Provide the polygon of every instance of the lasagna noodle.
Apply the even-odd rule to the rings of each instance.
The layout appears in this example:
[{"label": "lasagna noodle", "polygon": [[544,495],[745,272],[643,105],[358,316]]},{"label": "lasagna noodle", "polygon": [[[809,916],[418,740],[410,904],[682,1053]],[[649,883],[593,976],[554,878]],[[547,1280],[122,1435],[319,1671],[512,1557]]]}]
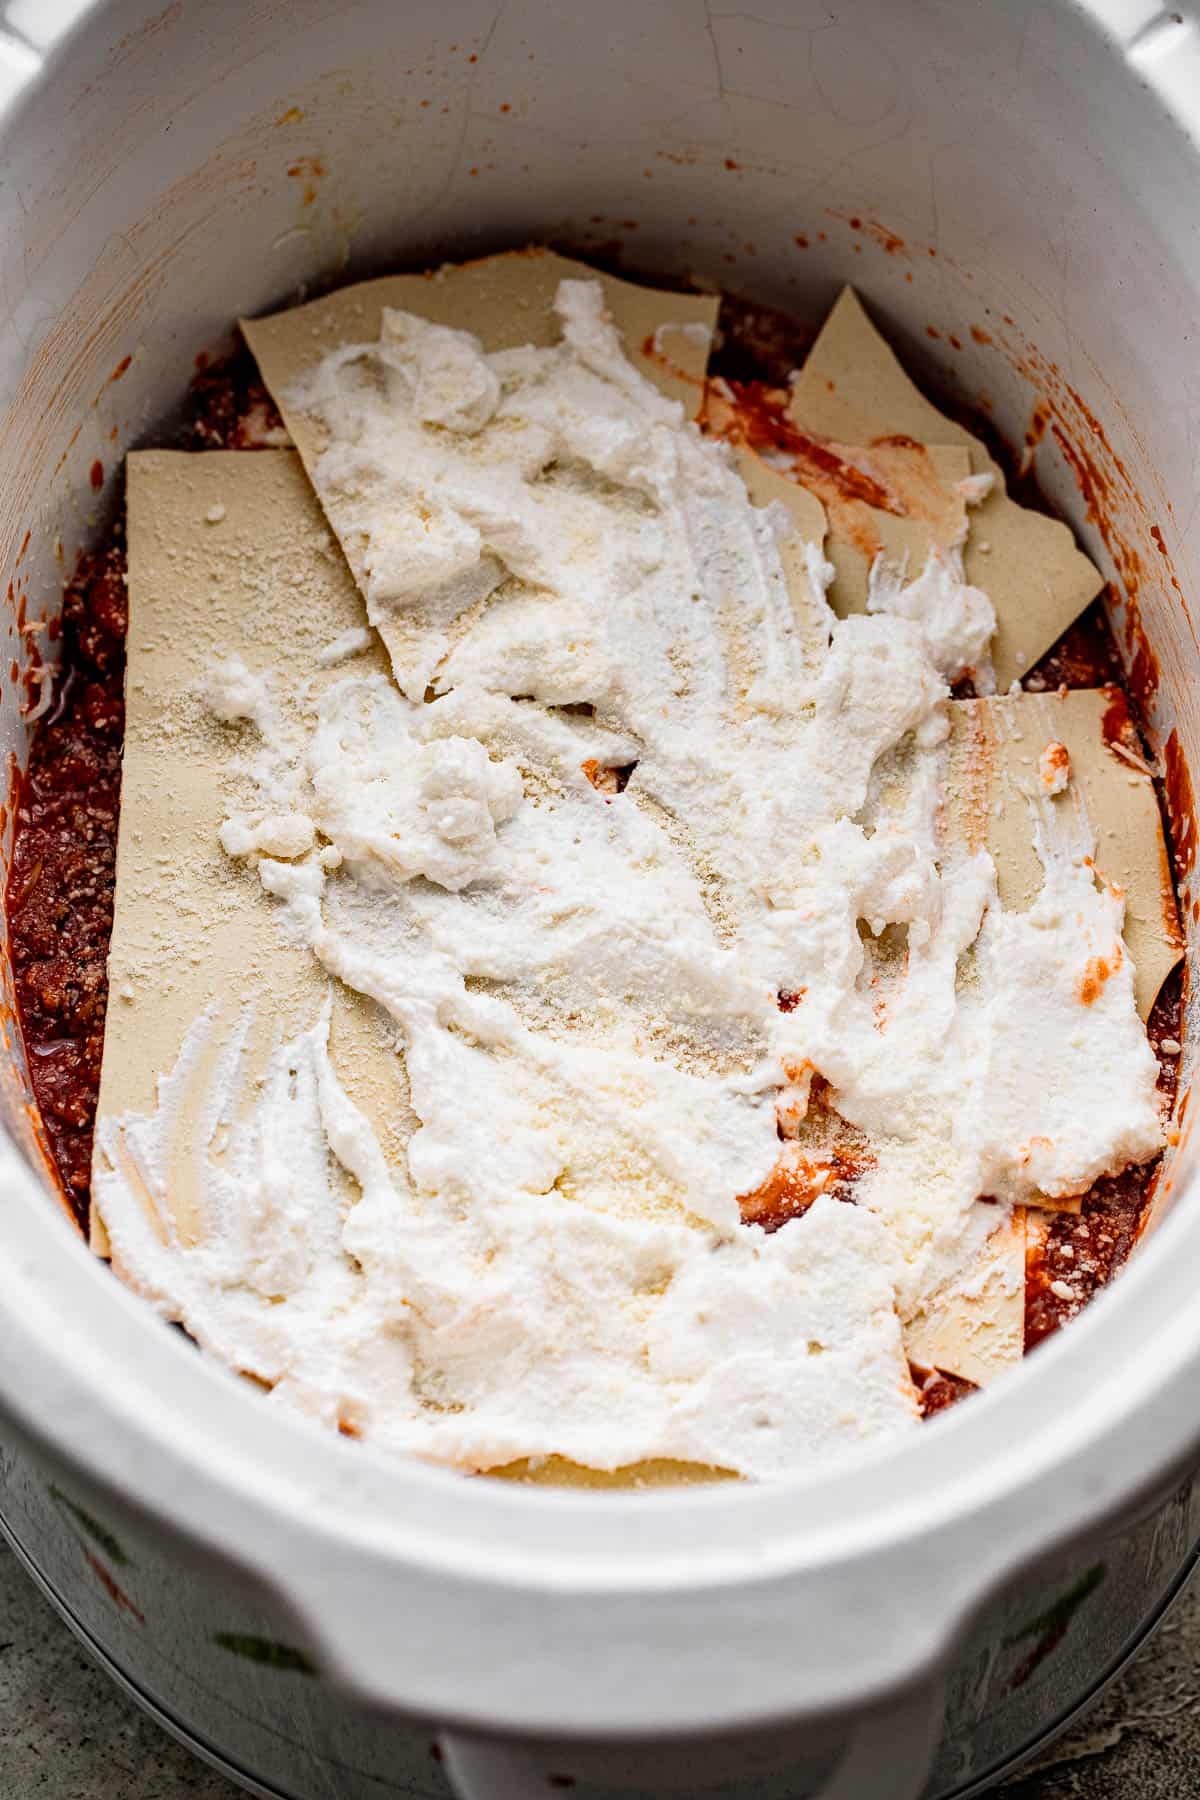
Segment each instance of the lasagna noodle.
[{"label": "lasagna noodle", "polygon": [[[1052,831],[1085,844],[1094,839],[1097,877],[1117,883],[1125,892],[1124,944],[1135,965],[1135,997],[1145,1020],[1164,980],[1181,956],[1181,938],[1160,812],[1151,776],[1110,746],[1104,727],[1110,697],[1103,689],[1049,694],[1024,693],[957,703],[952,707],[949,762],[948,830],[972,848],[985,847],[994,858],[1000,900],[1008,910],[1027,911],[1043,880],[1037,838]],[[1017,1208],[993,1234],[972,1290],[937,1294],[905,1329],[910,1359],[985,1384],[1022,1355],[1026,1243],[1045,1231],[1040,1211],[1079,1212],[1082,1199],[1043,1197],[1037,1209]],[[1070,776],[1061,794],[1051,795],[1041,778],[1041,756],[1048,744],[1061,744],[1068,753]]]},{"label": "lasagna noodle", "polygon": [[[831,444],[838,465],[868,477],[887,504],[873,505],[853,492],[852,477],[833,474],[818,484],[829,513],[826,553],[835,573],[826,598],[838,617],[867,611],[870,573],[876,557],[906,570],[911,578],[920,574],[931,552],[950,552],[963,543],[968,532],[968,509],[961,483],[972,473],[970,454],[962,444],[923,444],[904,440],[884,445]],[[705,421],[707,429],[738,444],[745,434],[738,406],[722,394],[720,382],[713,384],[706,404]],[[793,462],[791,470],[775,469],[757,452],[741,446],[738,455],[803,490],[807,472],[802,462]]]},{"label": "lasagna noodle", "polygon": [[[1182,939],[1161,816],[1151,772],[1110,743],[1104,724],[1112,697],[1104,690],[1078,689],[1060,693],[1024,693],[958,703],[952,710],[952,731],[958,762],[972,771],[970,813],[961,828],[990,851],[996,864],[999,896],[1007,910],[1027,911],[1042,882],[1036,843],[1037,819],[1094,840],[1097,877],[1121,887],[1125,896],[1124,942],[1135,966],[1135,996],[1141,1018],[1147,1019],[1163,982],[1182,956]],[[1050,796],[1041,777],[1041,756],[1054,743],[1068,752],[1070,777],[1061,795]]]},{"label": "lasagna noodle", "polygon": [[552,303],[563,279],[600,281],[609,311],[635,367],[694,418],[701,410],[710,343],[719,308],[718,296],[670,292],[627,282],[541,248],[528,248],[419,274],[384,277],[342,288],[312,302],[267,317],[240,321],[242,330],[307,467],[321,448],[320,429],[289,396],[329,351],[350,344],[376,344],[385,309],[408,310],[433,323],[472,333],[489,353],[516,345],[551,346],[561,335]]},{"label": "lasagna noodle", "polygon": [[917,1316],[905,1325],[906,1352],[914,1364],[952,1374],[983,1387],[1021,1358],[1024,1348],[1026,1240],[1026,1208],[1017,1205],[1004,1215],[985,1245],[968,1292],[961,1288],[931,1296]]},{"label": "lasagna noodle", "polygon": [[899,434],[925,444],[955,444],[967,449],[973,473],[994,475],[992,492],[972,510],[964,557],[967,579],[988,593],[998,617],[992,651],[994,668],[1001,691],[1023,675],[1049,649],[1103,587],[1103,579],[1064,524],[1018,505],[1006,495],[1003,474],[980,440],[935,407],[906,374],[892,350],[873,326],[856,294],[847,287],[840,296],[792,386],[789,414],[803,430],[841,443],[864,445]]},{"label": "lasagna noodle", "polygon": [[[154,1193],[128,1157],[121,1163],[151,1211],[167,1206],[172,1217],[159,1223],[187,1246],[201,1230],[196,1180],[204,1121],[220,1046],[248,1004],[255,1022],[245,1049],[240,1088],[249,1097],[274,1045],[308,1025],[332,992],[331,1050],[336,1065],[393,1155],[403,1150],[396,1130],[408,1114],[402,1070],[374,1004],[328,979],[308,950],[281,936],[278,907],[225,853],[217,835],[228,810],[229,727],[218,722],[205,702],[204,685],[214,662],[239,655],[251,671],[271,670],[281,690],[296,695],[315,673],[322,648],[362,622],[362,604],[294,453],[288,451],[185,453],[146,451],[127,458],[129,593],[124,761],[108,1008],[97,1120],[97,1159],[107,1158],[105,1121],[154,1110],[158,1081],[174,1068],[190,1026],[210,1013],[209,1051],[196,1057],[175,1136],[168,1193]],[[93,1206],[91,1240],[101,1255],[109,1249],[104,1220]],[[376,642],[362,660],[385,671],[387,660]],[[123,1155],[119,1130],[112,1151]]]},{"label": "lasagna noodle", "polygon": [[[917,465],[917,476],[901,486],[898,504],[904,511],[860,506],[854,510],[867,517],[841,526],[841,511],[833,513],[827,552],[835,573],[827,598],[839,617],[867,611],[870,573],[876,557],[907,570],[910,579],[920,574],[930,553],[951,551],[962,543],[968,532],[967,508],[959,484],[971,473],[969,455],[960,445],[918,445],[900,454]],[[849,458],[870,465],[874,459],[870,451],[849,450]],[[882,486],[895,486],[884,463]]]},{"label": "lasagna noodle", "polygon": [[[720,301],[714,296],[666,293],[606,277],[546,250],[529,248],[421,275],[387,277],[342,289],[309,304],[264,319],[242,321],[245,336],[368,602],[368,612],[387,647],[402,689],[414,696],[436,681],[438,670],[483,603],[503,580],[504,572],[494,557],[480,558],[468,572],[445,543],[433,555],[441,573],[429,576],[425,591],[397,607],[392,597],[371,597],[370,574],[379,546],[364,540],[355,522],[357,496],[387,492],[386,475],[377,468],[358,468],[349,490],[320,481],[320,462],[327,445],[324,429],[300,398],[304,383],[328,352],[350,346],[377,346],[386,312],[393,309],[476,336],[488,353],[517,346],[550,347],[559,341],[561,327],[553,306],[560,283],[570,279],[601,280],[606,305],[633,366],[694,418],[702,406],[709,347]],[[438,534],[428,505],[406,516],[390,494],[389,505],[412,532]]]},{"label": "lasagna noodle", "polygon": [[[213,718],[204,695],[214,661],[240,657],[251,671],[272,673],[275,691],[295,697],[300,721],[323,685],[345,674],[344,664],[319,675],[302,705],[324,649],[362,627],[362,602],[293,451],[181,453],[150,451],[131,454],[127,470],[130,611],[124,787],[110,971],[113,990],[105,1037],[96,1155],[132,1188],[160,1236],[192,1247],[204,1231],[197,1165],[211,1144],[217,1060],[247,1003],[253,1008],[253,1031],[239,1070],[236,1111],[244,1115],[272,1049],[307,1028],[332,999],[330,1051],[335,1070],[392,1158],[401,1158],[414,1125],[393,1031],[371,1001],[325,974],[308,948],[288,941],[278,906],[222,849],[217,834],[228,809],[229,728]],[[178,1112],[166,1185],[139,1169],[121,1130],[122,1115],[153,1113],[162,1079],[177,1066],[191,1027],[206,1013],[212,1021]],[[654,1460],[605,1475],[557,1457],[498,1470],[506,1479],[560,1485],[651,1487],[732,1478],[726,1470]],[[93,1249],[121,1264],[98,1208],[90,1221]],[[376,641],[356,667],[387,671],[387,658]]]}]

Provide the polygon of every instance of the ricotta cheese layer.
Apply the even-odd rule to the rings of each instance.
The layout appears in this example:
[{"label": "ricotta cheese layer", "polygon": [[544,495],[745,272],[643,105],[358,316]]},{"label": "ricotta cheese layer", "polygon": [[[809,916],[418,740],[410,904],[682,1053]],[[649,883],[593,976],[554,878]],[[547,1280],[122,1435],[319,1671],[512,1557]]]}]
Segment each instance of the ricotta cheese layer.
[{"label": "ricotta cheese layer", "polygon": [[[225,723],[243,797],[220,831],[223,849],[278,902],[279,930],[391,1019],[413,1116],[401,1155],[386,1151],[329,1060],[327,1008],[277,1050],[250,1106],[239,1097],[239,1046],[197,1019],[151,1113],[119,1121],[147,1181],[163,1180],[173,1106],[198,1058],[215,1059],[219,1148],[198,1151],[206,1228],[192,1244],[153,1231],[111,1159],[97,1159],[97,1202],[124,1274],[213,1351],[272,1384],[274,1400],[394,1448],[477,1471],[554,1454],[605,1471],[663,1457],[767,1479],[801,1471],[858,1442],[911,1428],[919,1412],[904,1353],[904,1325],[948,1291],[972,1291],[988,1241],[1014,1204],[1070,1196],[1161,1147],[1155,1063],[1135,1008],[1120,895],[1097,880],[1079,817],[1058,802],[1069,775],[1030,794],[1045,882],[1030,911],[1002,909],[992,860],[958,819],[947,746],[950,682],[986,665],[994,613],[952,549],[915,572],[877,566],[865,614],[834,618],[820,546],[795,546],[784,507],[753,505],[731,448],[707,438],[629,362],[593,282],[564,280],[558,292],[559,343],[486,353],[471,335],[390,310],[377,342],[345,346],[321,361],[302,394],[326,441],[315,475],[391,653],[392,676],[354,669],[367,637],[330,643],[314,708],[234,659],[212,668],[207,703]],[[774,1193],[795,1202],[761,1224]]]}]

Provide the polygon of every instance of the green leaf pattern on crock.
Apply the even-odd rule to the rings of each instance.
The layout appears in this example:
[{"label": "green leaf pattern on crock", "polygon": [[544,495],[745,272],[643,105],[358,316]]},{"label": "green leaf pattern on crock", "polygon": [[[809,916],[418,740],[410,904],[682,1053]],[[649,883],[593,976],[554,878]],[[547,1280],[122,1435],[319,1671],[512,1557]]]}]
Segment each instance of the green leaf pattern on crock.
[{"label": "green leaf pattern on crock", "polygon": [[49,1491],[51,1498],[67,1511],[84,1532],[103,1550],[112,1562],[124,1567],[135,1566],[112,1532],[55,1485],[51,1485]]},{"label": "green leaf pattern on crock", "polygon": [[257,1635],[226,1632],[217,1632],[212,1639],[215,1644],[229,1653],[271,1668],[312,1676],[317,1674],[316,1667],[305,1653],[293,1647]]}]

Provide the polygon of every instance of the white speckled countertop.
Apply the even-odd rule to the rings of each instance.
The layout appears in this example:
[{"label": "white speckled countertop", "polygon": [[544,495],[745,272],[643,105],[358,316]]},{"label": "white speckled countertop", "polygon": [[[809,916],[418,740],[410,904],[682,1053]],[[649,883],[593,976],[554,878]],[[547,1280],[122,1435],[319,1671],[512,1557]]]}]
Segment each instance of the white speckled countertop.
[{"label": "white speckled countertop", "polygon": [[[0,1541],[0,1798],[15,1800],[237,1800],[238,1790],[168,1738],[98,1671]],[[994,1800],[1183,1800],[1200,1792],[1200,1577],[1175,1606],[1154,1640],[1083,1721],[1025,1774],[994,1791]]]}]

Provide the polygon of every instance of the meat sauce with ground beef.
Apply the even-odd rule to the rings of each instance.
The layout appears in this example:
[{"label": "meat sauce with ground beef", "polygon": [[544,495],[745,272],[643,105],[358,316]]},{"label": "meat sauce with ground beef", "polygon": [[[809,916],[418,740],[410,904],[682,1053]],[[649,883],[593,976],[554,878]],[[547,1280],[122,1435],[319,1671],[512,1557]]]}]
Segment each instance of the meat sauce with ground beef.
[{"label": "meat sauce with ground beef", "polygon": [[[28,766],[20,783],[6,908],[16,1001],[34,1093],[67,1199],[82,1230],[87,1227],[94,1122],[97,1108],[107,994],[106,961],[112,926],[124,718],[125,637],[127,625],[126,558],[123,521],[118,516],[101,548],[82,557],[64,595],[60,664],[54,704],[33,735]],[[181,447],[198,450],[263,448],[282,435],[282,424],[247,351],[215,367],[201,369],[192,385]]]},{"label": "meat sauce with ground beef", "polygon": [[[112,924],[124,716],[124,642],[127,623],[124,528],[118,517],[100,548],[82,557],[64,595],[61,657],[54,704],[34,733],[27,770],[20,780],[7,912],[16,1001],[34,1093],[67,1199],[82,1230],[87,1227],[93,1130],[98,1097],[107,991],[106,959]],[[1076,1214],[1054,1214],[1029,1251],[1026,1288],[1026,1347],[1030,1349],[1075,1314],[1124,1261],[1138,1236],[1159,1169],[1156,1162],[1098,1180]],[[287,441],[278,415],[244,346],[223,362],[197,367],[179,447],[196,450],[261,448]],[[735,383],[781,385],[808,349],[812,333],[770,309],[725,298],[713,369]],[[1096,601],[1027,675],[1023,685],[1032,691],[1123,684],[1122,667],[1103,607]],[[1174,1100],[1178,1061],[1161,1047],[1179,1040],[1183,985],[1179,970],[1165,983],[1147,1027],[1160,1064],[1159,1087],[1169,1102]],[[937,1370],[912,1370],[924,1414],[940,1411],[971,1391],[971,1384]],[[1042,504],[1026,479],[1019,495],[1023,504]],[[1120,693],[1135,729],[1137,715],[1125,692]]]}]

